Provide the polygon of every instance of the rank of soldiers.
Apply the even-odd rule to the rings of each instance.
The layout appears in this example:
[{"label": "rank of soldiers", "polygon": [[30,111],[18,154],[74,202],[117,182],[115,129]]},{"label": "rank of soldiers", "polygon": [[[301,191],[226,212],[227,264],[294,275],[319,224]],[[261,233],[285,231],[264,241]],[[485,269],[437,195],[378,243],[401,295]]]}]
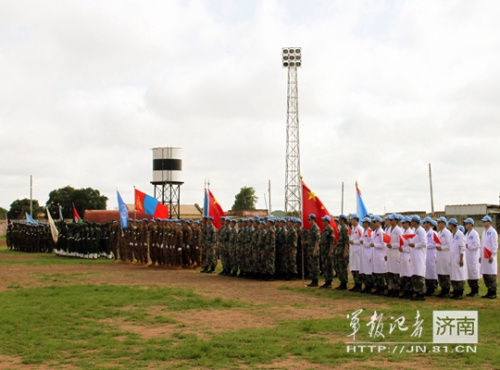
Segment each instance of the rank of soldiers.
[{"label": "rank of soldiers", "polygon": [[432,295],[440,288],[439,297],[463,298],[466,280],[470,288],[469,297],[478,296],[479,280],[483,279],[488,291],[484,298],[497,298],[497,263],[498,235],[489,216],[482,217],[484,229],[481,239],[474,227],[474,221],[468,217],[464,222],[465,228],[454,219],[439,218],[435,220],[427,216],[423,221],[419,216],[404,217],[395,213],[383,219],[379,216],[365,217],[361,221],[357,215],[350,216],[340,215],[337,221],[338,230],[333,230],[329,216],[321,217],[321,232],[315,214],[308,215],[310,229],[303,229],[299,218],[285,218],[259,217],[240,219],[222,217],[220,231],[215,228],[212,217],[204,217],[202,221],[185,220],[143,221],[132,220],[127,229],[122,230],[118,222],[101,225],[91,223],[75,224],[59,223],[60,236],[57,245],[53,244],[48,226],[13,223],[7,230],[7,246],[11,249],[27,252],[55,252],[59,255],[86,258],[114,258],[124,261],[163,267],[188,268],[202,266],[201,273],[213,273],[220,258],[223,275],[270,280],[276,278],[292,279],[304,275],[311,279],[310,287],[318,287],[320,275],[326,280],[320,288],[331,288],[334,275],[340,280],[339,290],[347,289],[349,269],[355,283],[349,291],[420,300]]}]

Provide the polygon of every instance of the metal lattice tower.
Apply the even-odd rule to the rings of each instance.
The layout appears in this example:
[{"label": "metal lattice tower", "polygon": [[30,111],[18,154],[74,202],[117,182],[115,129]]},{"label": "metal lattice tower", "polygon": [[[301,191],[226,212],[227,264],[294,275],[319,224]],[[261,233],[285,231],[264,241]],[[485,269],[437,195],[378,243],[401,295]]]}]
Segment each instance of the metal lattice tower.
[{"label": "metal lattice tower", "polygon": [[297,69],[302,63],[300,47],[288,47],[282,49],[282,65],[288,70],[287,105],[286,138],[286,159],[285,182],[285,213],[292,213],[301,214],[301,190],[300,167],[299,123],[298,104],[298,92]]}]

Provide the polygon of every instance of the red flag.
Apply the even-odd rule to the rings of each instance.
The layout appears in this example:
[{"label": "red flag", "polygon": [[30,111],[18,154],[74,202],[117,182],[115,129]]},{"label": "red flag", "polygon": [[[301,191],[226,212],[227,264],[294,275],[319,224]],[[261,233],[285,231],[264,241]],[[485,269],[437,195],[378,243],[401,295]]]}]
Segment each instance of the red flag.
[{"label": "red flag", "polygon": [[441,245],[441,241],[440,241],[439,237],[438,237],[436,232],[434,232],[433,236],[433,240],[436,245]]},{"label": "red flag", "polygon": [[222,228],[221,227],[220,217],[226,216],[222,208],[209,189],[207,189],[208,195],[208,215],[213,217],[213,222],[214,226],[218,229]]},{"label": "red flag", "polygon": [[74,205],[73,206],[73,213],[75,221],[75,223],[80,223],[82,222],[81,218],[78,213]]},{"label": "red flag", "polygon": [[485,259],[489,259],[492,255],[492,254],[491,250],[486,247],[484,247],[484,257]]},{"label": "red flag", "polygon": [[302,215],[303,227],[309,230],[310,226],[308,219],[309,214],[315,214],[317,218],[316,219],[319,227],[323,232],[323,225],[320,218],[326,215],[330,217],[330,224],[333,228],[335,239],[335,243],[338,239],[338,230],[337,225],[335,221],[328,211],[324,206],[319,198],[307,187],[302,180]]},{"label": "red flag", "polygon": [[388,234],[384,232],[383,235],[383,242],[386,243],[390,243],[391,241],[391,236]]},{"label": "red flag", "polygon": [[416,235],[414,234],[403,234],[405,235],[400,236],[400,246],[403,246],[404,245],[404,241],[407,240],[408,240],[414,237]]}]

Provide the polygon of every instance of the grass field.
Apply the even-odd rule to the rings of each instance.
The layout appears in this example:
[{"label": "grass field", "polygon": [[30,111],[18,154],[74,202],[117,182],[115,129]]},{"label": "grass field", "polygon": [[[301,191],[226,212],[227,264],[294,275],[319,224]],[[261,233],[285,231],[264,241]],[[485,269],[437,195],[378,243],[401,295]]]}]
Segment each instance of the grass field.
[{"label": "grass field", "polygon": [[[107,261],[90,261],[60,258],[56,256],[8,252],[3,245],[0,254],[0,368],[11,367],[157,368],[267,367],[274,368],[388,368],[499,368],[500,329],[497,300],[467,299],[459,302],[432,298],[425,302],[413,302],[355,293],[304,288],[302,281],[282,281],[264,282],[202,274],[193,270],[167,270]],[[370,341],[367,324],[374,310],[384,314],[384,341],[432,342],[432,311],[439,309],[477,309],[479,313],[479,342],[476,353],[347,353],[345,343],[352,340],[346,336],[352,331],[346,315],[363,307],[357,341]],[[418,309],[424,321],[422,338],[411,338],[409,332],[387,332],[391,317],[405,315],[410,332]]]}]

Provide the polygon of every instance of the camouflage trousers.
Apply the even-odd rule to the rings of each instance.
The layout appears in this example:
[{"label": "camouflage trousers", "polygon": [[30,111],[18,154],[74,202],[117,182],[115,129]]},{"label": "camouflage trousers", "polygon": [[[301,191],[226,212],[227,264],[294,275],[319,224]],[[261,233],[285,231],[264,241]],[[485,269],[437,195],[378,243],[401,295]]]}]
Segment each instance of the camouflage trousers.
[{"label": "camouflage trousers", "polygon": [[425,294],[425,278],[421,276],[415,275],[414,274],[411,278],[412,285],[412,289],[414,293],[421,295]]},{"label": "camouflage trousers", "polygon": [[264,263],[264,274],[268,275],[269,276],[273,276],[275,273],[275,257],[274,253],[269,253],[271,254],[267,254]]},{"label": "camouflage trousers", "polygon": [[483,276],[484,282],[489,291],[496,293],[497,291],[497,275],[493,274],[483,274]]},{"label": "camouflage trousers", "polygon": [[383,273],[373,273],[374,286],[378,289],[385,289],[385,274]]},{"label": "camouflage trousers", "polygon": [[361,279],[363,283],[364,284],[366,289],[371,289],[372,286],[373,288],[373,276],[370,274],[359,274],[361,275]]},{"label": "camouflage trousers", "polygon": [[400,290],[407,292],[411,292],[412,290],[412,284],[411,277],[407,276],[404,276],[400,278]]},{"label": "camouflage trousers", "polygon": [[468,284],[469,286],[472,290],[479,289],[479,280],[468,280]]},{"label": "camouflage trousers", "polygon": [[359,271],[351,271],[351,273],[353,277],[355,284],[360,286],[362,283],[362,274],[359,273]]},{"label": "camouflage trousers", "polygon": [[450,275],[438,275],[438,279],[439,285],[441,288],[441,290],[447,291],[449,292],[451,284]]},{"label": "camouflage trousers", "polygon": [[238,268],[240,264],[239,261],[238,251],[236,246],[234,245],[230,245],[228,249],[228,255],[230,266],[230,272],[234,274],[238,272]]},{"label": "camouflage trousers", "polygon": [[386,277],[387,281],[388,289],[391,290],[400,290],[400,278],[399,274],[393,273],[388,272]]},{"label": "camouflage trousers", "polygon": [[283,265],[284,273],[287,274],[293,275],[297,274],[297,273],[296,250],[291,249],[293,250],[286,250],[283,257]]},{"label": "camouflage trousers", "polygon": [[452,287],[454,292],[463,292],[465,285],[465,281],[451,281]]},{"label": "camouflage trousers", "polygon": [[329,258],[328,254],[329,252],[329,247],[319,248],[321,249],[320,254],[320,259],[321,271],[326,281],[330,281],[330,283],[333,279],[333,258]]},{"label": "camouflage trousers", "polygon": [[427,292],[431,294],[435,291],[438,285],[438,280],[430,279],[426,279],[425,282],[426,288],[426,292]]},{"label": "camouflage trousers", "polygon": [[228,245],[224,245],[220,247],[219,252],[221,263],[224,271],[230,271],[231,269],[231,265],[229,255]]},{"label": "camouflage trousers", "polygon": [[343,253],[343,249],[336,248],[334,251],[333,262],[335,271],[340,282],[343,283],[347,283],[348,281],[348,268],[349,258],[344,258]]},{"label": "camouflage trousers", "polygon": [[313,258],[313,253],[314,247],[308,247],[307,250],[307,269],[311,278],[311,279],[316,280],[319,278],[319,273],[320,269],[319,262],[319,253],[314,257]]}]

